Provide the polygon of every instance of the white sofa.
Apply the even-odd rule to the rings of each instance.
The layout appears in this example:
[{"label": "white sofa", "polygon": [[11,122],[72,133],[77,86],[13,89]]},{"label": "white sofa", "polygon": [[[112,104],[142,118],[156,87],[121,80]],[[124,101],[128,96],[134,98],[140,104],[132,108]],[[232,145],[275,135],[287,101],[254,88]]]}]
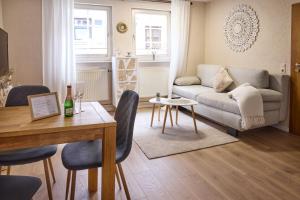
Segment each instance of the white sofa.
[{"label": "white sofa", "polygon": [[[195,112],[198,114],[228,127],[229,133],[236,135],[238,131],[245,131],[241,126],[241,115],[237,102],[228,97],[227,93],[217,93],[213,88],[213,78],[221,66],[217,65],[206,65],[202,64],[197,67],[197,75],[201,80],[201,85],[180,86],[174,85],[173,90],[173,94],[195,100],[200,103],[195,108]],[[230,91],[239,85],[245,83],[249,83],[260,91],[262,95],[264,107],[264,114],[266,121],[263,126],[268,126],[277,124],[283,121],[287,118],[289,99],[290,78],[286,75],[270,75],[267,70],[250,69],[231,67],[227,67],[230,75],[233,78],[234,82],[227,90]]]}]

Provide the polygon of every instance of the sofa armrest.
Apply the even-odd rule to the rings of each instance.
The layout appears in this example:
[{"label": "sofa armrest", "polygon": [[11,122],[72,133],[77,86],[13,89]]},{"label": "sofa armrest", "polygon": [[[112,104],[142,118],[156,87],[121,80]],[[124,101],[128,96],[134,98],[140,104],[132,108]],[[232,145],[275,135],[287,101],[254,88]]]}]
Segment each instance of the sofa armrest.
[{"label": "sofa armrest", "polygon": [[281,102],[280,113],[280,121],[284,121],[286,119],[289,108],[290,94],[290,76],[286,75],[270,75],[270,89],[272,89],[282,93],[283,98]]},{"label": "sofa armrest", "polygon": [[290,85],[290,76],[286,75],[272,74],[270,74],[270,85],[269,83],[270,89],[272,89],[282,93],[288,89],[289,91]]}]

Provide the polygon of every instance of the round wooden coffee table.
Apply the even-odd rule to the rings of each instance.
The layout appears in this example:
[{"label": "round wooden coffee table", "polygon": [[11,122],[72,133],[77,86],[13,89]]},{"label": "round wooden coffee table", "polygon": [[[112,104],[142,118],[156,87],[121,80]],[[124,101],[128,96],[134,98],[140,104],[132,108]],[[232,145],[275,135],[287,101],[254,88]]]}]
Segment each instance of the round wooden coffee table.
[{"label": "round wooden coffee table", "polygon": [[[153,122],[155,113],[156,106],[158,105],[158,121],[160,121],[160,117],[161,107],[163,105],[165,105],[161,103],[163,102],[168,98],[162,98],[156,99],[158,98],[153,98],[149,100],[149,103],[153,104],[152,109],[151,121],[150,125],[151,127],[153,126]],[[173,122],[172,118],[171,111],[169,112],[170,114],[171,125],[173,126]]]},{"label": "round wooden coffee table", "polygon": [[[195,117],[194,108],[193,106],[198,104],[198,102],[190,99],[184,98],[172,99],[164,98],[160,98],[159,102],[156,98],[153,98],[148,101],[153,104],[152,114],[151,121],[151,126],[153,125],[153,121],[155,109],[156,104],[157,105],[165,105],[166,107],[164,118],[162,133],[164,133],[165,129],[165,126],[168,114],[169,112],[171,124],[173,127],[173,122],[171,110],[174,105],[176,108],[176,124],[178,124],[178,107],[181,106],[191,106],[192,115],[195,131],[197,133],[198,133],[197,128]],[[160,112],[160,106],[159,108],[159,114]]]}]

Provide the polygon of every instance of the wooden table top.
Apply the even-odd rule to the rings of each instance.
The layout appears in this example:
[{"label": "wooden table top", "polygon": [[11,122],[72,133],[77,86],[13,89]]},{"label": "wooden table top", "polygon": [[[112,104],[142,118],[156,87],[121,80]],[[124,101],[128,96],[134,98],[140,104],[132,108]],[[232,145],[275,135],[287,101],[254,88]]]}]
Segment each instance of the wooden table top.
[{"label": "wooden table top", "polygon": [[112,126],[116,126],[116,123],[112,116],[97,102],[86,102],[81,104],[84,112],[77,114],[70,118],[65,118],[63,112],[61,115],[35,121],[32,122],[31,119],[30,111],[28,106],[12,107],[0,108],[0,137],[8,137],[30,135],[45,133],[49,133],[61,131],[83,130],[89,128],[103,128]]}]

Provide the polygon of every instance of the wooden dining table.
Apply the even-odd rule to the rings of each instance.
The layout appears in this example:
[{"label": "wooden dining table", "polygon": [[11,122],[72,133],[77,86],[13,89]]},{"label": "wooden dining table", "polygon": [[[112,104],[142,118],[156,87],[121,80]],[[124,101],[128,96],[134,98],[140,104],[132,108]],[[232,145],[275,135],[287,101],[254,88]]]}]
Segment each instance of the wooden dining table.
[{"label": "wooden dining table", "polygon": [[[102,199],[108,200],[115,199],[115,164],[116,142],[116,122],[112,116],[106,111],[100,103],[96,102],[86,102],[81,105],[84,111],[69,118],[65,118],[63,114],[36,121],[31,121],[30,110],[28,106],[10,107],[0,108],[0,151],[12,150],[24,148],[36,147],[55,144],[61,144],[82,141],[87,141],[91,140],[102,139],[102,157],[103,161],[102,174],[102,189],[101,193]],[[98,187],[98,168],[88,170],[88,188],[90,192],[96,192]]]}]

